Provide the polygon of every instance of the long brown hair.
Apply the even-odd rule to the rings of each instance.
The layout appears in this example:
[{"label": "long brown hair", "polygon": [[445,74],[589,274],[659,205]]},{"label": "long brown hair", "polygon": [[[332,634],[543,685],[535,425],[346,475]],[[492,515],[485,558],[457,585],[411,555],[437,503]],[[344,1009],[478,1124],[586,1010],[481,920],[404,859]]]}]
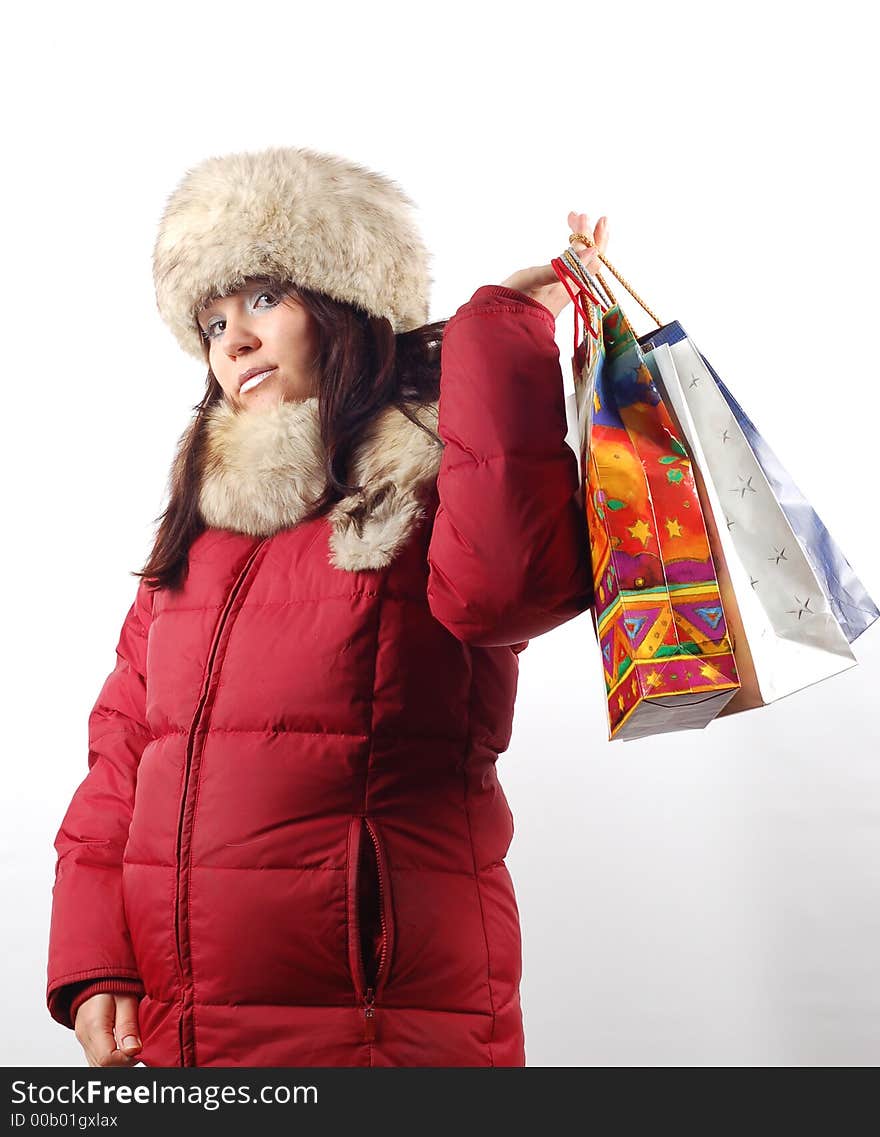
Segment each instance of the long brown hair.
[{"label": "long brown hair", "polygon": [[[319,346],[314,363],[320,379],[318,392],[321,436],[326,454],[326,489],[303,521],[318,517],[337,501],[360,488],[345,481],[350,457],[365,427],[384,407],[392,404],[439,442],[440,438],[408,411],[408,404],[422,404],[439,399],[441,342],[446,319],[430,323],[410,331],[395,334],[387,318],[373,317],[361,309],[282,280],[263,276],[248,279],[265,286],[277,296],[295,295],[316,321]],[[208,411],[225,396],[209,364],[205,392],[179,442],[169,478],[167,506],[159,517],[153,548],[144,568],[132,574],[144,578],[152,588],[182,589],[187,574],[190,545],[206,526],[197,509]],[[210,345],[204,340],[206,363]]]}]

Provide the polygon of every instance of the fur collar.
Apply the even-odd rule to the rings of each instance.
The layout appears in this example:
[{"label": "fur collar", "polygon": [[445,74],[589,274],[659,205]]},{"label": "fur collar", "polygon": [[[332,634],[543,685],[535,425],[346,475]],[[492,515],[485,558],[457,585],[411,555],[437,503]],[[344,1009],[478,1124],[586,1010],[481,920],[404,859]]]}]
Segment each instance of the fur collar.
[{"label": "fur collar", "polygon": [[[238,409],[222,398],[207,414],[205,456],[199,494],[199,510],[207,526],[263,537],[297,524],[317,500],[325,487],[324,448],[321,441],[318,396],[298,402],[281,402],[258,412]],[[336,502],[325,515],[331,526],[330,563],[337,568],[352,571],[384,568],[404,545],[416,521],[424,515],[424,491],[438,473],[443,446],[392,406],[387,406],[369,424],[352,457],[348,478],[363,489]],[[412,407],[420,422],[437,433],[438,401]]]}]

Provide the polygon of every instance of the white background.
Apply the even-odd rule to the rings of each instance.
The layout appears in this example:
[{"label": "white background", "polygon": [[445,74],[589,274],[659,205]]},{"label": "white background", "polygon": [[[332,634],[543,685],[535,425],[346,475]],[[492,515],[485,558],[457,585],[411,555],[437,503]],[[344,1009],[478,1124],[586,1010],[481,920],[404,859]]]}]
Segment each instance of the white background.
[{"label": "white background", "polygon": [[[80,1045],[44,1009],[46,950],[56,828],[86,768],[86,716],[114,659],[113,646],[150,546],[177,440],[203,390],[203,368],[180,351],[155,311],[149,258],[161,209],[184,170],[210,155],[271,145],[304,145],[344,155],[390,175],[416,200],[435,278],[430,319],[449,317],[479,286],[554,257],[566,246],[569,209],[610,216],[609,256],[664,320],[681,319],[804,490],[876,600],[880,597],[877,502],[876,215],[874,42],[865,5],[554,3],[335,4],[213,3],[39,5],[7,16],[2,91],[6,128],[3,224],[4,778],[1,869],[5,924],[0,1065],[82,1065]],[[513,742],[498,767],[517,825],[509,858],[523,923],[526,1050],[529,1066],[690,1066],[875,1065],[880,1057],[880,759],[877,742],[880,623],[854,644],[861,665],[769,707],[721,720],[705,730],[609,744],[598,650],[588,613],[532,643],[523,656]],[[557,322],[564,387],[570,391],[571,306]],[[631,302],[627,310],[640,334],[651,326]]]}]

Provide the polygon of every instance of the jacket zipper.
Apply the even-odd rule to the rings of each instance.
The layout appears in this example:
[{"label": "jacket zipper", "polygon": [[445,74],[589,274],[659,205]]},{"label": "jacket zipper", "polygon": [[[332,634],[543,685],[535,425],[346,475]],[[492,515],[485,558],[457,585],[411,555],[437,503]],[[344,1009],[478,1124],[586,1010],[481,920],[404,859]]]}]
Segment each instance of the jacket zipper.
[{"label": "jacket zipper", "polygon": [[196,750],[195,740],[201,726],[211,689],[216,658],[223,632],[235,603],[261,549],[268,538],[263,538],[248,557],[229,593],[216,627],[211,645],[200,697],[188,732],[183,787],[178,825],[176,848],[175,938],[176,946],[176,959],[183,997],[179,1026],[181,1066],[195,1065],[194,1029],[192,1020],[193,998],[191,969],[189,964],[188,935],[184,933],[183,908],[188,921],[189,881],[191,869],[191,838],[185,859],[183,853],[183,840],[191,795],[191,776]]},{"label": "jacket zipper", "polygon": [[[374,848],[374,856],[376,861],[379,890],[379,910],[382,935],[382,947],[376,973],[376,987],[378,988],[380,979],[383,974],[388,948],[388,930],[385,912],[385,905],[384,876],[381,852],[376,834],[371,823],[365,818],[365,824],[371,838]],[[369,997],[373,992],[373,988],[369,988],[367,994],[367,1003],[368,1009],[372,1010],[372,1004]]]},{"label": "jacket zipper", "polygon": [[371,987],[367,989],[365,998],[364,1021],[364,1041],[374,1041],[376,1036],[374,998],[374,989]]},{"label": "jacket zipper", "polygon": [[353,901],[353,949],[355,977],[363,1008],[364,1030],[363,1037],[365,1041],[375,1041],[377,1025],[376,996],[385,983],[387,964],[391,954],[393,929],[390,917],[389,896],[385,881],[386,867],[383,851],[373,824],[364,816],[356,819],[360,830],[352,855],[357,866],[360,855],[360,842],[363,838],[362,829],[366,828],[372,842],[377,871],[380,923],[382,934],[382,944],[373,984],[366,987],[366,976],[361,948],[360,926],[356,916],[361,880],[359,872],[354,877],[356,885]]}]

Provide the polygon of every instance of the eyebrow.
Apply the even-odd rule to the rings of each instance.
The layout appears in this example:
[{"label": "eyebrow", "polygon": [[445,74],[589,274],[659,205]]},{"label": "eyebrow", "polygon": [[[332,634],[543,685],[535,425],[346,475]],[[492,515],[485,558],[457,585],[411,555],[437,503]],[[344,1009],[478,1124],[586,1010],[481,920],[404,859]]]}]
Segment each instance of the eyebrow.
[{"label": "eyebrow", "polygon": [[226,297],[215,297],[201,304],[195,313],[198,319],[201,315],[217,305],[222,299],[226,299]]}]

